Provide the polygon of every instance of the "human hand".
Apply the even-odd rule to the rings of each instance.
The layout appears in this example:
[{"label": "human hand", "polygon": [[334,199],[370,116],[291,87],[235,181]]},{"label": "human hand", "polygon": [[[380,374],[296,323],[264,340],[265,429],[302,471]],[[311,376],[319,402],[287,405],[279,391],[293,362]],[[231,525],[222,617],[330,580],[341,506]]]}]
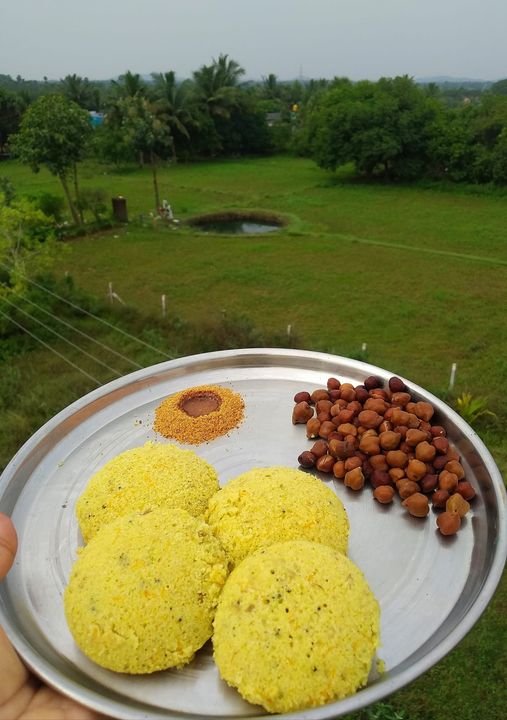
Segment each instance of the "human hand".
[{"label": "human hand", "polygon": [[[99,720],[102,716],[80,705],[44,684],[24,666],[4,632],[0,626],[0,720]],[[3,580],[12,565],[17,549],[17,536],[12,520],[0,512],[0,580]]]}]

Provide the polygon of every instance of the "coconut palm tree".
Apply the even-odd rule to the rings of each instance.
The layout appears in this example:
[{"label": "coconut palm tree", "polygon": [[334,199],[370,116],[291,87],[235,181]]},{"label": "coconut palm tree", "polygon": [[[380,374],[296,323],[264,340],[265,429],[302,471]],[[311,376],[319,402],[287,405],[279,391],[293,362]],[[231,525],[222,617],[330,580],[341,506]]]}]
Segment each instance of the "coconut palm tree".
[{"label": "coconut palm tree", "polygon": [[217,60],[213,59],[212,65],[207,66],[203,65],[199,70],[193,72],[193,76],[197,101],[202,109],[211,116],[215,115],[228,118],[233,107],[237,106],[239,95],[238,91],[239,79],[246,71],[235,61],[231,59],[226,55],[221,54]]},{"label": "coconut palm tree", "polygon": [[172,151],[173,161],[177,162],[176,146],[179,138],[190,139],[190,129],[198,127],[197,109],[192,89],[192,83],[188,81],[177,83],[174,71],[169,71],[164,73],[152,74],[154,83],[153,96],[165,117],[171,131],[172,141]]},{"label": "coconut palm tree", "polygon": [[119,76],[118,80],[111,80],[111,88],[114,95],[118,98],[145,96],[147,93],[147,88],[139,73],[133,73],[127,70],[125,74]]},{"label": "coconut palm tree", "polygon": [[67,98],[85,109],[89,109],[89,105],[93,98],[93,89],[88,79],[74,74],[69,74],[60,80],[61,91]]}]

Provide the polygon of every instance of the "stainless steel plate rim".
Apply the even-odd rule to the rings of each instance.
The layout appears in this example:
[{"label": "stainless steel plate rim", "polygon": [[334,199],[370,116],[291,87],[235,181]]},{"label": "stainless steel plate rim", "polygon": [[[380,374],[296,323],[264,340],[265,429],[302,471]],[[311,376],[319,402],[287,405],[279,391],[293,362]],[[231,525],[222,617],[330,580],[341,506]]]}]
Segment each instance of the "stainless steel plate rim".
[{"label": "stainless steel plate rim", "polygon": [[[8,514],[16,504],[15,492],[8,492],[13,478],[47,440],[66,421],[99,400],[103,401],[128,387],[133,388],[163,375],[182,378],[200,369],[212,368],[216,366],[255,369],[276,365],[287,369],[303,367],[327,374],[342,375],[341,368],[346,367],[361,377],[376,373],[385,379],[392,373],[372,365],[329,354],[276,348],[257,348],[251,349],[220,351],[181,358],[142,369],[99,388],[84,396],[57,414],[35,433],[16,454],[4,471],[0,480],[0,507]],[[349,698],[318,708],[284,715],[284,717],[315,719],[329,718],[356,710],[382,698],[410,682],[443,658],[471,629],[487,606],[501,577],[507,554],[507,530],[505,522],[507,500],[503,481],[491,455],[473,429],[468,426],[458,414],[433,395],[404,377],[413,395],[429,400],[474,446],[491,477],[498,509],[499,521],[496,530],[496,545],[487,576],[483,580],[480,590],[457,626],[451,628],[428,653],[390,678],[389,670],[380,682],[375,682]],[[142,718],[158,719],[171,717],[182,718],[188,713],[170,711],[136,702],[129,703],[111,698],[64,675],[30,643],[13,619],[2,597],[0,603],[0,621],[20,655],[33,670],[51,685],[70,697],[103,713],[127,720]]]}]

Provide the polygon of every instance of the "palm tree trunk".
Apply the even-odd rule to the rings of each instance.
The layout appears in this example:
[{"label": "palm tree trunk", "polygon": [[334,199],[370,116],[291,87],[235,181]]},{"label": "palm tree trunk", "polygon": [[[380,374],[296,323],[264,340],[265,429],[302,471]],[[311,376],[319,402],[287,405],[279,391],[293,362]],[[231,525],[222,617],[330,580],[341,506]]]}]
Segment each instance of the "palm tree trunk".
[{"label": "palm tree trunk", "polygon": [[79,225],[79,217],[74,203],[71,196],[68,185],[67,180],[63,173],[59,175],[59,176],[67,201],[73,219],[74,225]]},{"label": "palm tree trunk", "polygon": [[151,169],[152,167],[153,182],[156,204],[156,210],[158,213],[160,206],[161,208],[159,189],[158,185],[157,170],[156,156],[152,151],[150,154]]},{"label": "palm tree trunk", "polygon": [[77,167],[77,163],[74,163],[73,168],[73,172],[74,190],[77,207],[79,213],[80,223],[84,225],[84,217],[83,212],[80,201],[80,195],[78,183]]}]

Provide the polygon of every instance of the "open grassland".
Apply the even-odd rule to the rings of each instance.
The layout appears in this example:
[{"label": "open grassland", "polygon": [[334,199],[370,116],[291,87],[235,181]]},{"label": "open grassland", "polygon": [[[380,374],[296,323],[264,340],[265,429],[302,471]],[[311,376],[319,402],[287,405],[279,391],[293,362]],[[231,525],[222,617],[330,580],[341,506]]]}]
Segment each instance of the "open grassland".
[{"label": "open grassland", "polygon": [[[284,333],[289,323],[308,348],[326,350],[345,355],[357,354],[366,342],[369,360],[404,376],[438,394],[447,392],[451,363],[457,362],[456,393],[466,390],[488,398],[489,407],[505,422],[507,389],[507,196],[357,183],[351,181],[346,168],[335,176],[324,173],[308,161],[287,157],[174,166],[160,171],[162,195],[168,198],[181,225],[174,230],[150,221],[149,212],[153,205],[151,179],[147,168],[118,172],[89,165],[82,170],[82,185],[103,187],[109,195],[121,194],[127,198],[131,225],[71,241],[56,270],[70,273],[82,289],[104,298],[109,282],[126,303],[145,313],[160,314],[160,295],[166,294],[169,314],[197,323],[222,316],[223,312],[245,314],[262,331]],[[270,236],[244,237],[209,235],[184,225],[184,221],[195,214],[239,208],[271,210],[280,213],[290,221],[288,227]],[[56,180],[45,172],[35,175],[16,163],[4,163],[0,171],[11,179],[18,192],[59,191]],[[506,447],[500,434],[491,441],[500,463],[505,463]]]},{"label": "open grassland", "polygon": [[[101,187],[111,196],[121,194],[127,198],[131,223],[115,230],[69,241],[55,271],[58,278],[69,272],[78,287],[104,300],[110,280],[122,299],[141,314],[132,321],[118,306],[111,319],[175,355],[220,347],[219,334],[208,333],[207,325],[238,314],[247,316],[262,333],[261,342],[283,341],[288,323],[297,346],[363,357],[362,344],[367,343],[366,360],[402,375],[445,398],[452,362],[458,365],[455,393],[466,390],[486,398],[497,419],[478,428],[502,470],[507,474],[507,441],[504,430],[507,420],[507,195],[395,186],[375,186],[351,181],[347,169],[331,177],[308,161],[289,157],[174,166],[161,170],[161,188],[181,222],[177,230],[159,225],[148,218],[153,205],[150,173],[146,168],[119,172],[90,165],[83,167],[82,186]],[[504,714],[507,695],[504,673],[507,660],[505,638],[507,585],[505,578],[480,622],[457,648],[425,675],[383,703],[354,716],[355,720],[495,720]],[[49,416],[92,387],[71,369],[54,372],[58,360],[27,341],[25,353],[4,356],[0,416],[5,436],[3,451],[5,459]],[[277,212],[291,221],[286,228],[270,236],[236,237],[205,234],[185,225],[185,220],[197,214],[233,209],[256,209]],[[8,176],[20,194],[47,191],[61,194],[58,183],[45,172],[35,175],[15,162],[0,164],[0,175]],[[90,321],[71,320],[142,364],[158,362],[160,358],[108,333],[101,334]],[[57,342],[56,348],[94,374],[93,364]],[[231,339],[231,346],[255,342],[255,332]],[[202,329],[200,344],[186,335],[186,324]],[[168,319],[161,319],[160,294],[167,294]],[[119,363],[118,368],[123,373],[131,369]]]}]

